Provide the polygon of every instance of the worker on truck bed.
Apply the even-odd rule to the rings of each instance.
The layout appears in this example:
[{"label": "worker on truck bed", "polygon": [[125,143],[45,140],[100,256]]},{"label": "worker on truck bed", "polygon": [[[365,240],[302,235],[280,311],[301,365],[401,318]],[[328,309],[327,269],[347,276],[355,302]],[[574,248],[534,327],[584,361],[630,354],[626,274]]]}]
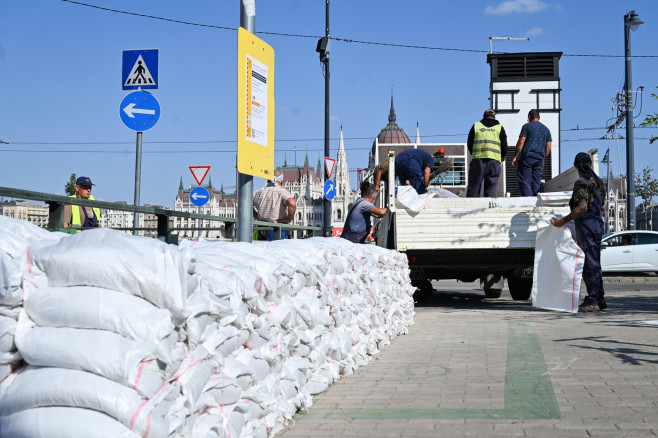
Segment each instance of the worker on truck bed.
[{"label": "worker on truck bed", "polygon": [[[420,194],[426,193],[430,181],[432,177],[441,172],[448,170],[453,162],[453,158],[440,159],[441,152],[434,153],[434,157],[423,150],[414,148],[405,150],[395,157],[395,174],[403,185],[411,185]],[[379,190],[381,180],[383,175],[388,175],[388,159],[376,166],[374,173],[374,181],[375,189]]]},{"label": "worker on truck bed", "polygon": [[540,189],[541,182],[544,166],[544,159],[549,156],[552,145],[552,139],[550,131],[547,127],[540,122],[540,114],[538,109],[532,109],[528,115],[528,123],[523,125],[516,145],[515,154],[511,164],[513,167],[517,167],[517,178],[521,196],[536,196]]},{"label": "worker on truck bed", "polygon": [[472,126],[468,135],[467,146],[472,158],[469,169],[468,183],[466,197],[479,197],[481,185],[484,181],[484,197],[495,197],[499,178],[501,173],[501,161],[506,155],[508,146],[506,132],[502,126],[496,119],[494,110],[488,109],[484,111],[483,118]]}]

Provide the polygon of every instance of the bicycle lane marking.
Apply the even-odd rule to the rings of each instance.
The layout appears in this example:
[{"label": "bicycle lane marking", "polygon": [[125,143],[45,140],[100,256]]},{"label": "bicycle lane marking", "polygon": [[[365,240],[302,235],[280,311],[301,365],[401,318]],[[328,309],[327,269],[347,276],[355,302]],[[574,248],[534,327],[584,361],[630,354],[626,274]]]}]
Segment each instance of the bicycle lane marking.
[{"label": "bicycle lane marking", "polygon": [[507,419],[560,419],[561,414],[536,331],[533,326],[520,322],[508,322],[508,338],[504,394],[504,406],[500,409],[451,409],[447,408],[429,409],[400,408],[393,409],[371,408],[330,409],[312,409],[298,412],[299,418],[330,419]]}]

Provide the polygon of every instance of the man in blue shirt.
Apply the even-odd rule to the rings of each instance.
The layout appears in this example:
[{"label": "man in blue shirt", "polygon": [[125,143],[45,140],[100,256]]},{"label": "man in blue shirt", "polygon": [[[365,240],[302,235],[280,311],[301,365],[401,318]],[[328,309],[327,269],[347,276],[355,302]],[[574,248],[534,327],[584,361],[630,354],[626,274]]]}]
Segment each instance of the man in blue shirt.
[{"label": "man in blue shirt", "polygon": [[550,154],[552,142],[551,134],[549,129],[539,121],[540,117],[539,110],[533,108],[528,115],[528,123],[524,124],[521,130],[514,157],[512,161],[512,166],[517,168],[517,177],[521,196],[536,196],[539,191],[544,165],[545,158]]},{"label": "man in blue shirt", "polygon": [[[426,193],[432,171],[436,164],[436,161],[433,156],[421,149],[412,148],[404,150],[395,157],[395,176],[399,178],[400,184],[405,185],[410,185],[420,194]],[[386,160],[376,167],[374,177],[375,188],[379,189],[380,183],[382,176],[388,174],[388,160]],[[452,163],[450,159],[449,164],[443,165],[445,171]]]}]

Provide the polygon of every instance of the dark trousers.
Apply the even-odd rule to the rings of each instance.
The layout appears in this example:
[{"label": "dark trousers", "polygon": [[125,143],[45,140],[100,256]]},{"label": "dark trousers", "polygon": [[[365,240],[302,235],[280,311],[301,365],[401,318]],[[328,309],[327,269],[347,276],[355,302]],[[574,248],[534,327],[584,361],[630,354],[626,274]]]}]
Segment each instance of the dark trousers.
[{"label": "dark trousers", "polygon": [[484,181],[484,192],[483,197],[495,197],[497,186],[501,171],[500,163],[497,159],[472,159],[469,168],[468,187],[466,197],[479,197],[480,187]]},{"label": "dark trousers", "polygon": [[[273,241],[274,239],[274,230],[264,230],[258,232],[258,240],[265,241]],[[288,233],[291,233],[287,230],[282,230],[281,233],[281,239],[288,239],[293,237]]]},{"label": "dark trousers", "polygon": [[419,162],[405,155],[396,157],[395,162],[395,174],[400,178],[400,184],[404,185],[407,179],[411,185],[420,195],[428,191],[424,183],[423,168],[422,170]]},{"label": "dark trousers", "polygon": [[582,278],[585,283],[587,291],[587,297],[583,300],[584,304],[598,304],[600,300],[604,298],[604,291],[601,266],[600,261],[600,249],[601,235],[591,231],[586,228],[576,225],[576,241],[585,254],[585,258],[582,275]]},{"label": "dark trousers", "polygon": [[517,162],[517,178],[521,196],[536,196],[540,188],[544,165],[544,157],[538,158],[529,156],[523,158]]}]

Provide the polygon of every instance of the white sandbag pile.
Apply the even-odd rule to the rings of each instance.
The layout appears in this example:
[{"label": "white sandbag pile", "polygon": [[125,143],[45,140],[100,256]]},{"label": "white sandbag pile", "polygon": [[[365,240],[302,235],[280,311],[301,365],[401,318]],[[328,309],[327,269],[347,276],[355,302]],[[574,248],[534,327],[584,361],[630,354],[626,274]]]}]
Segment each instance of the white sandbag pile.
[{"label": "white sandbag pile", "polygon": [[23,297],[22,287],[23,283],[23,272],[27,272],[30,268],[25,257],[27,248],[33,243],[38,241],[59,240],[65,234],[57,233],[51,233],[24,221],[12,219],[8,217],[0,215],[0,381],[4,380],[21,362],[21,354],[17,351],[14,341],[17,319],[22,307]]},{"label": "white sandbag pile", "polygon": [[0,356],[9,366],[0,379],[0,436],[18,437],[248,437],[268,437],[282,430],[297,410],[312,406],[312,396],[325,390],[333,381],[367,363],[373,354],[413,324],[413,301],[406,256],[370,245],[355,245],[343,239],[319,238],[253,244],[239,243],[184,242],[179,247],[106,229],[91,230],[71,236],[45,232],[20,221],[5,220],[0,223]]}]

